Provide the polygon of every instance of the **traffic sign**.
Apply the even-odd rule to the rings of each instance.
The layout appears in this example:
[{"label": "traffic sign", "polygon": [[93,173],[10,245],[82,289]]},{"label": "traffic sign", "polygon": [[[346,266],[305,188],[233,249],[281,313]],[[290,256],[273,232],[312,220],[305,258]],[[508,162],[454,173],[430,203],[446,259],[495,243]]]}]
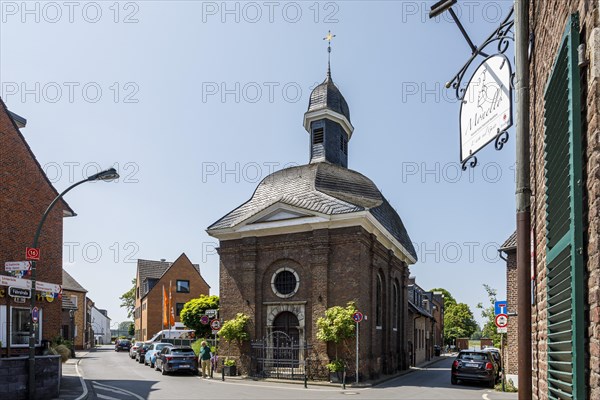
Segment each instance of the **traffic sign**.
[{"label": "traffic sign", "polygon": [[26,250],[26,260],[32,260],[39,261],[40,259],[40,252],[39,248],[31,248],[27,247]]},{"label": "traffic sign", "polygon": [[497,328],[497,333],[507,333],[508,329],[509,328],[506,327],[502,328]]},{"label": "traffic sign", "polygon": [[508,316],[505,314],[500,314],[495,317],[495,323],[498,328],[503,328],[507,327],[508,323]]},{"label": "traffic sign", "polygon": [[214,330],[216,329],[212,329],[212,333],[213,335],[217,335],[219,331],[218,329]]},{"label": "traffic sign", "polygon": [[494,307],[495,309],[495,315],[504,314],[508,314],[507,305],[507,301],[505,300],[503,301],[495,301]]},{"label": "traffic sign", "polygon": [[364,316],[363,315],[361,312],[357,311],[353,314],[353,316],[352,317],[355,322],[358,323],[362,321]]},{"label": "traffic sign", "polygon": [[26,271],[31,269],[31,262],[29,261],[8,261],[10,262],[5,262],[5,271],[11,272],[14,271]]},{"label": "traffic sign", "polygon": [[206,310],[205,311],[205,316],[206,314],[209,318],[213,318],[216,317],[218,310],[216,309],[208,309]]},{"label": "traffic sign", "polygon": [[31,315],[33,323],[37,323],[39,319],[39,311],[38,307],[34,307],[32,310]]},{"label": "traffic sign", "polygon": [[13,287],[9,287],[9,289],[8,293],[11,297],[15,297],[30,298],[31,296],[31,291],[30,289],[26,289]]},{"label": "traffic sign", "polygon": [[209,317],[207,315],[203,315],[200,319],[200,321],[203,325],[207,325],[209,322]]},{"label": "traffic sign", "polygon": [[215,319],[216,320],[211,321],[210,325],[212,329],[217,331],[221,328],[221,324],[219,320]]}]

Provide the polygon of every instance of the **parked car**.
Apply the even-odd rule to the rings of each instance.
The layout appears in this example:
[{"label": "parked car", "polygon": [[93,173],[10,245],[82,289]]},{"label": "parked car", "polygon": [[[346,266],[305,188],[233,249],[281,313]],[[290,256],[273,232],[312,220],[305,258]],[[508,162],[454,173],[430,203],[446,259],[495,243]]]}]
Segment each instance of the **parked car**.
[{"label": "parked car", "polygon": [[135,360],[140,363],[144,363],[145,356],[146,352],[150,346],[150,343],[142,343],[138,348],[135,355]]},{"label": "parked car", "polygon": [[181,371],[187,371],[194,375],[198,373],[197,357],[191,347],[181,347],[164,347],[156,358],[155,365],[155,369],[161,371],[164,376],[170,372]]},{"label": "parked car", "polygon": [[451,374],[451,384],[456,385],[459,380],[485,382],[492,389],[495,385],[498,374],[498,367],[490,351],[474,351],[462,350],[457,356],[452,365]]},{"label": "parked car", "polygon": [[118,352],[122,350],[129,351],[131,346],[131,342],[127,339],[117,339],[115,342],[115,351],[117,351]]},{"label": "parked car", "polygon": [[496,348],[489,347],[482,350],[488,352],[489,352],[497,365],[497,374],[496,379],[499,380],[501,376],[502,370],[502,366],[501,359],[500,350]]},{"label": "parked car", "polygon": [[164,343],[160,342],[158,343],[152,343],[148,348],[145,354],[144,361],[144,365],[148,365],[154,369],[157,355],[161,352],[163,348],[168,347],[173,347],[172,343]]},{"label": "parked car", "polygon": [[140,346],[141,345],[143,345],[143,342],[139,341],[136,341],[131,347],[129,351],[129,354],[130,358],[135,359],[137,350]]}]

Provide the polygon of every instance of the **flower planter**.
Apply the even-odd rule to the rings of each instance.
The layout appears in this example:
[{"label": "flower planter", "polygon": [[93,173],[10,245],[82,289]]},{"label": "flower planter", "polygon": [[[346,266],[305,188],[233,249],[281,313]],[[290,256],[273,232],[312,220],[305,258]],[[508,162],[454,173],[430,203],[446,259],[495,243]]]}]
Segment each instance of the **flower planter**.
[{"label": "flower planter", "polygon": [[329,379],[331,383],[342,383],[343,379],[343,373],[342,371],[336,372],[332,372],[330,371],[329,375]]},{"label": "flower planter", "polygon": [[227,365],[223,366],[223,374],[226,376],[236,376],[237,374],[237,370],[235,365],[231,366],[225,366]]}]

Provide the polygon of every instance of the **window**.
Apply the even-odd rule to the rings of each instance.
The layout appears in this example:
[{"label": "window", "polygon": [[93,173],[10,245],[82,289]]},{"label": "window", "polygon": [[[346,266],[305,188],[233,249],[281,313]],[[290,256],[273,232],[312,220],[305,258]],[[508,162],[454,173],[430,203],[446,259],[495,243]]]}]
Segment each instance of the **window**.
[{"label": "window", "polygon": [[272,289],[277,296],[283,298],[288,298],[293,296],[298,290],[300,281],[298,275],[296,271],[290,268],[286,267],[278,269],[272,276],[271,283]]},{"label": "window", "polygon": [[[11,346],[22,347],[28,346],[29,342],[30,314],[30,308],[17,308],[13,307],[11,310],[11,319],[12,323],[11,336]],[[42,314],[43,310],[39,310],[39,323],[34,325],[35,335],[39,346],[41,338]]]},{"label": "window", "polygon": [[397,331],[398,325],[398,287],[397,282],[394,282],[393,287],[393,291],[392,295],[393,295],[392,303],[393,317],[392,315],[393,321],[393,329]]},{"label": "window", "polygon": [[182,310],[185,304],[186,303],[176,303],[176,316],[179,317]]},{"label": "window", "polygon": [[323,143],[324,139],[324,129],[322,128],[317,128],[313,130],[313,144],[319,144]]},{"label": "window", "polygon": [[190,285],[189,280],[177,280],[176,283],[176,291],[179,293],[189,293],[190,291]]},{"label": "window", "polygon": [[383,286],[382,279],[380,274],[377,275],[376,290],[376,325],[377,329],[382,327],[383,312]]},{"label": "window", "polygon": [[347,155],[347,141],[344,135],[345,134],[340,134],[340,149],[343,153]]},{"label": "window", "polygon": [[582,158],[581,109],[580,100],[581,96],[577,49],[579,45],[579,14],[573,14],[569,21],[544,93],[545,149],[544,159],[545,163],[546,243],[547,345],[547,366],[548,398],[582,398],[586,397],[585,324],[584,317],[585,291],[583,286],[585,265],[580,250],[583,246],[583,228]]}]

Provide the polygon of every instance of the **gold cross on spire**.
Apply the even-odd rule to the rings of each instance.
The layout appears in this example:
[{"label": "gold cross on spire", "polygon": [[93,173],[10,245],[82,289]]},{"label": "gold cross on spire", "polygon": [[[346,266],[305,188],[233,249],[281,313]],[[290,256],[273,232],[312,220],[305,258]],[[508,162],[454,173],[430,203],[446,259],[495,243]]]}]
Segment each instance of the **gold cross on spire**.
[{"label": "gold cross on spire", "polygon": [[328,63],[327,80],[331,80],[331,70],[330,66],[331,52],[331,40],[337,35],[332,34],[330,30],[329,30],[327,35],[322,39],[328,41]]},{"label": "gold cross on spire", "polygon": [[332,34],[330,30],[329,30],[327,35],[322,39],[328,41],[328,52],[331,52],[331,40],[337,35]]}]

